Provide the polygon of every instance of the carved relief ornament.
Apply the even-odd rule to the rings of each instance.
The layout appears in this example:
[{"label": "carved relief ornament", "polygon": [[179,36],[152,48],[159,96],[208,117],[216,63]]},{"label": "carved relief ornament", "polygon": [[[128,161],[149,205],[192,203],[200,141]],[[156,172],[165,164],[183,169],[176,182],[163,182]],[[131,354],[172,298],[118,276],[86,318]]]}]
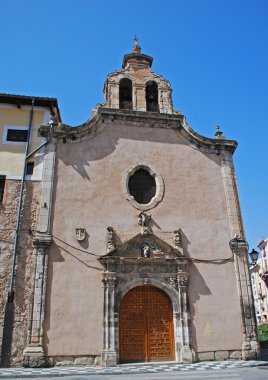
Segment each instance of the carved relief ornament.
[{"label": "carved relief ornament", "polygon": [[189,273],[185,272],[179,272],[177,275],[177,282],[179,287],[184,287],[188,285],[189,279]]},{"label": "carved relief ornament", "polygon": [[112,272],[104,272],[103,275],[102,281],[104,285],[104,287],[113,288],[115,287],[116,279],[117,278],[116,273]]},{"label": "carved relief ornament", "polygon": [[86,231],[85,228],[76,228],[75,231],[75,236],[76,240],[81,241],[83,241],[84,240],[86,235]]}]

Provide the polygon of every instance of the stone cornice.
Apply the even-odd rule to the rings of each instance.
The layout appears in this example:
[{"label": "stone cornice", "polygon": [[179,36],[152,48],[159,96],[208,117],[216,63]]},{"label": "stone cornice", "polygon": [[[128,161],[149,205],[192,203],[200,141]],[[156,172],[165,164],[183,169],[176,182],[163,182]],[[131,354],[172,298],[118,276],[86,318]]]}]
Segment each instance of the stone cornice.
[{"label": "stone cornice", "polygon": [[167,114],[150,112],[146,112],[105,108],[98,106],[93,115],[88,121],[81,125],[74,127],[69,126],[65,124],[59,124],[51,129],[49,125],[41,125],[39,129],[40,134],[47,137],[50,135],[57,140],[61,140],[66,143],[75,143],[90,139],[102,131],[107,124],[115,124],[124,126],[129,125],[133,125],[136,127],[144,127],[155,128],[172,129],[175,131],[180,131],[187,140],[198,148],[202,148],[211,153],[214,152],[218,154],[220,150],[227,150],[233,154],[238,144],[233,140],[228,140],[221,138],[212,139],[203,136],[192,130],[187,123],[184,116],[180,113],[172,114]]}]

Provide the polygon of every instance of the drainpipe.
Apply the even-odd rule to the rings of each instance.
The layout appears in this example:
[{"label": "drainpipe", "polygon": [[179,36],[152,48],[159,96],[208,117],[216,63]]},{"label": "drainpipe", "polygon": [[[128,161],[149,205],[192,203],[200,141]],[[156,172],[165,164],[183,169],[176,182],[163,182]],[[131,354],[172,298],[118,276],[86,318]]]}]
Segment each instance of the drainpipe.
[{"label": "drainpipe", "polygon": [[21,211],[23,199],[23,193],[25,181],[26,171],[26,167],[27,159],[29,148],[31,134],[34,106],[34,98],[33,98],[30,112],[28,130],[27,140],[26,144],[24,160],[22,176],[21,184],[20,189],[19,203],[18,207],[16,227],[15,234],[13,254],[12,261],[12,265],[10,281],[10,285],[8,293],[8,298],[7,302],[9,303],[13,303],[14,299],[14,285],[15,267],[17,251],[19,232],[20,227]]}]

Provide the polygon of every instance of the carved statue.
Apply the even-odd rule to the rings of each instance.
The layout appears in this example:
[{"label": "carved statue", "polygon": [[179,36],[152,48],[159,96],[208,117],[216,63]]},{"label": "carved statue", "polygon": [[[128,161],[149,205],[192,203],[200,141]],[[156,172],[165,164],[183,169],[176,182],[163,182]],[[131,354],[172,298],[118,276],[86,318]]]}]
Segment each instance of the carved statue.
[{"label": "carved statue", "polygon": [[149,256],[150,258],[150,247],[148,243],[145,243],[143,247],[142,248],[142,257],[148,258]]},{"label": "carved statue", "polygon": [[151,217],[151,215],[147,215],[142,211],[139,215],[139,217],[138,224],[143,227],[145,226],[148,227],[148,222],[150,221]]},{"label": "carved statue", "polygon": [[114,232],[114,231],[113,227],[109,226],[107,228],[107,252],[113,251],[111,250],[115,249]]},{"label": "carved statue", "polygon": [[138,216],[138,223],[141,227],[141,234],[147,234],[149,230],[149,223],[151,219],[151,215],[147,215],[142,211]]},{"label": "carved statue", "polygon": [[160,258],[165,256],[163,255],[165,255],[163,251],[160,247],[156,246],[152,248],[153,254],[155,258]]},{"label": "carved statue", "polygon": [[174,248],[178,249],[181,248],[182,248],[182,230],[180,229],[173,231],[173,238]]}]

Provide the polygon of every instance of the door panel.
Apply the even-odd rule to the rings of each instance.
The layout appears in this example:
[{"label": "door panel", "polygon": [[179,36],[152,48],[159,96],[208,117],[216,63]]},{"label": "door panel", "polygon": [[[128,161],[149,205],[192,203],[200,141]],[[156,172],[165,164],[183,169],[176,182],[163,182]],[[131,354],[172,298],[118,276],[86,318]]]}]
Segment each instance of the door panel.
[{"label": "door panel", "polygon": [[140,288],[135,288],[135,291],[132,290],[126,294],[121,305],[120,312],[120,361],[145,361],[145,337],[146,333],[145,324],[145,313],[144,296],[142,287],[138,287]]},{"label": "door panel", "polygon": [[161,360],[170,360],[174,359],[174,339],[172,303],[165,293],[156,287],[148,286],[137,287],[129,291],[124,297],[120,306],[119,321],[119,340],[120,362],[126,362]]}]

